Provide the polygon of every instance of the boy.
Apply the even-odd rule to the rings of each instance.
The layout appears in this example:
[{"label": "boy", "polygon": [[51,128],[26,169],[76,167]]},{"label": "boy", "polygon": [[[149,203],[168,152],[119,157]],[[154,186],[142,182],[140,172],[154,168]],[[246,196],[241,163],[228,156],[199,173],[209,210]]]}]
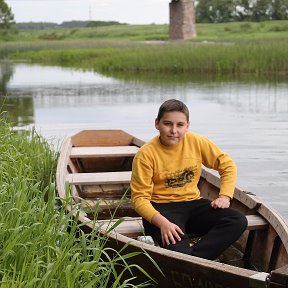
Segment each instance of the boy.
[{"label": "boy", "polygon": [[[188,132],[189,124],[189,111],[186,105],[178,100],[172,99],[166,101],[160,106],[154,127],[159,131],[159,135],[141,147],[133,161],[131,184],[132,198],[132,203],[135,210],[143,219],[143,224],[146,234],[151,235],[154,240],[158,242],[160,246],[168,249],[212,260],[217,258],[221,253],[240,237],[247,226],[246,217],[239,212],[230,208],[230,201],[233,196],[236,180],[237,169],[232,159],[208,139],[192,132]],[[219,197],[211,202],[207,199],[201,198],[197,184],[200,178],[202,165],[219,171],[221,182]],[[197,243],[190,247],[189,233],[200,234],[201,238]]]}]

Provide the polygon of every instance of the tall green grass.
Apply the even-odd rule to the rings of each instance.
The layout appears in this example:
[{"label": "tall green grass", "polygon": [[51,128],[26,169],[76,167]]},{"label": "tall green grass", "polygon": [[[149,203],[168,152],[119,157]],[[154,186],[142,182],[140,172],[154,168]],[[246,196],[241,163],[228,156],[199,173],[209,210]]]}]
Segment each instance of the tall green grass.
[{"label": "tall green grass", "polygon": [[[13,132],[8,124],[3,121],[0,114],[0,264],[0,286],[4,288],[51,287],[110,287],[133,287],[132,282],[135,270],[140,270],[149,278],[140,267],[127,264],[136,254],[127,254],[111,250],[105,246],[107,239],[92,232],[88,235],[84,234],[77,223],[71,220],[71,215],[65,213],[65,207],[57,205],[57,199],[55,195],[55,168],[57,160],[57,153],[53,152],[45,140],[33,131],[22,133]],[[148,282],[137,285],[137,287],[145,287]]]},{"label": "tall green grass", "polygon": [[274,42],[255,41],[251,43],[200,43],[196,44],[192,42],[183,43],[149,44],[141,44],[130,46],[115,46],[81,49],[48,50],[30,51],[13,55],[14,59],[19,59],[24,58],[34,62],[38,62],[53,65],[59,65],[91,69],[100,72],[116,72],[120,71],[127,72],[158,72],[179,73],[231,75],[236,76],[242,74],[265,75],[288,75],[288,39],[283,39]]}]

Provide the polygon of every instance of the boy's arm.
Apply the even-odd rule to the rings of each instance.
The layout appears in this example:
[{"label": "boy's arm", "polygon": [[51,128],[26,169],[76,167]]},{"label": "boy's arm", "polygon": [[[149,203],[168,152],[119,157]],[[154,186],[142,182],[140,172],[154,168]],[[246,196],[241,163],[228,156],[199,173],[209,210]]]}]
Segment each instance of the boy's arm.
[{"label": "boy's arm", "polygon": [[229,155],[224,152],[217,146],[212,142],[206,138],[202,138],[201,148],[202,160],[203,164],[207,167],[218,171],[220,176],[220,191],[218,200],[214,204],[220,208],[228,208],[226,207],[221,207],[222,205],[230,207],[230,201],[233,197],[235,187],[237,178],[237,168],[235,163]]},{"label": "boy's arm", "polygon": [[150,163],[145,162],[136,155],[134,158],[132,166],[132,174],[130,186],[131,188],[131,195],[132,205],[135,210],[139,215],[145,219],[150,222],[153,216],[159,212],[154,208],[150,202],[151,200],[153,188],[153,180],[152,182],[153,174],[153,168]]}]

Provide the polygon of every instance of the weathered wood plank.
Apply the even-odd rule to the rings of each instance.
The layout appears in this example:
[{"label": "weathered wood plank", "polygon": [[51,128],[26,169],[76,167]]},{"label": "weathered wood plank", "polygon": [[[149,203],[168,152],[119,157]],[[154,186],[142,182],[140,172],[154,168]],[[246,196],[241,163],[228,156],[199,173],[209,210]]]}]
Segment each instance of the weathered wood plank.
[{"label": "weathered wood plank", "polygon": [[258,215],[246,215],[246,216],[248,223],[247,230],[253,230],[264,229],[268,228],[268,223],[265,219]]},{"label": "weathered wood plank", "polygon": [[92,211],[96,209],[98,207],[101,209],[107,209],[114,210],[121,207],[124,208],[132,210],[131,201],[130,199],[120,199],[122,200],[116,199],[90,199],[83,199],[82,198],[80,207],[86,212],[89,210]]},{"label": "weathered wood plank", "polygon": [[287,265],[273,271],[271,271],[271,282],[269,286],[274,288],[278,287],[282,288],[287,287],[288,279],[288,265]]},{"label": "weathered wood plank", "polygon": [[[119,224],[114,230],[116,232],[125,235],[135,234],[139,234],[143,233],[143,229],[141,218],[137,217],[138,218],[132,218],[127,221],[127,219]],[[247,215],[248,225],[247,230],[254,229],[264,229],[264,227],[267,227],[267,223],[264,219],[257,215]],[[116,220],[104,220],[106,221],[102,221],[100,225],[102,229],[107,229],[107,227],[112,227],[116,222]],[[89,203],[92,205],[92,202]]]},{"label": "weathered wood plank", "polygon": [[[123,235],[129,236],[134,235],[138,235],[143,233],[144,229],[142,225],[142,218],[140,217],[136,217],[134,218],[130,218],[132,219],[127,218],[113,229],[114,232],[119,233]],[[98,228],[105,230],[108,230],[112,228],[115,224],[117,220],[101,220],[96,224],[99,224]]]},{"label": "weathered wood plank", "polygon": [[84,130],[80,132],[71,137],[72,146],[79,147],[85,147],[106,146],[122,146],[129,145],[131,144],[134,137],[124,131],[120,130]]},{"label": "weathered wood plank", "polygon": [[135,155],[138,151],[140,149],[136,146],[114,146],[110,147],[72,147],[71,153],[70,156],[72,158],[87,158],[106,157],[131,157]]},{"label": "weathered wood plank", "polygon": [[122,171],[120,172],[111,172],[89,173],[74,173],[66,175],[66,181],[70,183],[70,184],[79,185],[89,185],[110,184],[130,183],[132,171]]},{"label": "weathered wood plank", "polygon": [[109,198],[116,198],[121,199],[124,194],[126,195],[126,196],[131,194],[129,189],[128,191],[129,185],[129,184],[124,183],[126,184],[115,184],[95,185],[87,185],[82,187],[82,190],[80,196],[83,198],[104,198],[102,199]]}]

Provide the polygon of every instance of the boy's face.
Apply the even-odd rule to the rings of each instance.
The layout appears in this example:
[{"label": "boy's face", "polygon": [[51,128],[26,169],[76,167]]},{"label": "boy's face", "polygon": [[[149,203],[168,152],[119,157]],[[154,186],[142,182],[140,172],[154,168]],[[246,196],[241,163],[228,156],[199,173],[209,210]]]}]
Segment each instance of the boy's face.
[{"label": "boy's face", "polygon": [[189,127],[189,123],[185,114],[181,112],[177,111],[174,111],[170,112],[165,112],[159,122],[157,118],[155,120],[155,126],[158,131],[159,129],[160,139],[161,143],[166,146],[172,146],[178,143],[183,138]]}]

